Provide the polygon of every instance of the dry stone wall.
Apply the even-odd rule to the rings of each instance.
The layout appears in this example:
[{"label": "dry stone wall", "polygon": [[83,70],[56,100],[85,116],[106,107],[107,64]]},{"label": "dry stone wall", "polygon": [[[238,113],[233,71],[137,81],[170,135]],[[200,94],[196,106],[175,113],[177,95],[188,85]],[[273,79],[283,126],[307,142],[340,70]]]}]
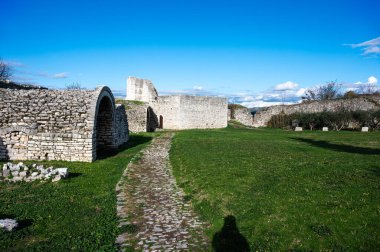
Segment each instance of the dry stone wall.
[{"label": "dry stone wall", "polygon": [[306,103],[297,104],[291,105],[284,105],[272,106],[264,110],[257,112],[254,117],[253,126],[258,127],[267,126],[268,123],[271,117],[274,115],[280,114],[282,112],[286,114],[290,114],[298,112],[307,113],[313,113],[327,111],[336,111],[343,108],[350,111],[380,109],[380,96],[362,96],[362,97],[347,99],[328,100],[324,101],[314,101]]},{"label": "dry stone wall", "polygon": [[[128,140],[127,134],[122,134],[123,138],[117,139],[117,132],[121,131],[116,124],[115,107],[113,95],[108,87],[100,87],[95,90],[20,90],[0,89],[0,160],[15,160],[19,159],[42,160],[92,161],[96,158],[98,148],[103,144],[112,147],[117,147],[120,143]],[[111,114],[101,114],[105,111]]]}]

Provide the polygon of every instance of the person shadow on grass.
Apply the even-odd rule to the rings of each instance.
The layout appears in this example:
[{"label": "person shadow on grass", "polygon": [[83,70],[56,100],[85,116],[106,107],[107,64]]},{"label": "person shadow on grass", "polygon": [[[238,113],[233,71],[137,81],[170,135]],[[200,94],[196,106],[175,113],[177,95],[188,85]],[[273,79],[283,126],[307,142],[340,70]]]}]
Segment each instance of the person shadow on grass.
[{"label": "person shadow on grass", "polygon": [[215,252],[246,252],[250,251],[249,245],[245,237],[240,233],[236,224],[236,218],[231,215],[224,217],[224,224],[221,230],[213,235],[212,246]]}]

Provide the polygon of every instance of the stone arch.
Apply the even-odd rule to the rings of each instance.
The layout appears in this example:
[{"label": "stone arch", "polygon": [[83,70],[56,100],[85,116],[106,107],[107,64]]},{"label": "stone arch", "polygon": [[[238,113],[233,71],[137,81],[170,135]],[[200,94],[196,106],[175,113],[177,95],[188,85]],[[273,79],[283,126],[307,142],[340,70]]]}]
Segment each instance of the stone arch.
[{"label": "stone arch", "polygon": [[94,125],[93,132],[93,159],[94,161],[101,151],[116,147],[114,144],[115,124],[115,103],[114,98],[110,89],[104,86],[105,87],[97,87],[97,95],[94,97],[96,106],[94,107],[90,116],[93,116],[93,121]]}]

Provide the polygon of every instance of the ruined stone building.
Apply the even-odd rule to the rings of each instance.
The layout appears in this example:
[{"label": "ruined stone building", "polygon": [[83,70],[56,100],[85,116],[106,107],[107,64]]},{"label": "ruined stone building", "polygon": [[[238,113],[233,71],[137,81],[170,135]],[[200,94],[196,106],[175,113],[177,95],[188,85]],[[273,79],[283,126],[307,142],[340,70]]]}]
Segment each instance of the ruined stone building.
[{"label": "ruined stone building", "polygon": [[123,105],[116,105],[112,92],[108,87],[99,87],[94,90],[40,90],[36,89],[24,90],[0,89],[0,160],[52,160],[83,161],[90,162],[96,159],[102,150],[116,148],[127,142],[129,138],[127,117]]},{"label": "ruined stone building", "polygon": [[[144,131],[153,131],[155,127],[166,129],[180,130],[183,129],[196,129],[223,128],[227,126],[227,98],[201,96],[179,95],[159,96],[152,82],[148,80],[141,79],[134,77],[129,77],[127,81],[127,95],[126,100],[139,101],[144,102],[141,111],[140,117],[142,120],[135,121],[136,116],[133,116],[137,109],[127,110],[128,117],[130,118],[129,123],[131,130],[140,128]],[[142,122],[145,117],[145,126]]]}]

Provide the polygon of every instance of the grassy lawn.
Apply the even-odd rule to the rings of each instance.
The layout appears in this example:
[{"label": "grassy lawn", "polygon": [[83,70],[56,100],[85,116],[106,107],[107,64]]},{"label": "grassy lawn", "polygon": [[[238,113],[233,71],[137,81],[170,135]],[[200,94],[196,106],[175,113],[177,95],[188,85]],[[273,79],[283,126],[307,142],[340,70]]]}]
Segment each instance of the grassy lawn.
[{"label": "grassy lawn", "polygon": [[251,250],[329,250],[372,251],[380,249],[380,132],[309,132],[294,132],[271,129],[248,129],[229,128],[220,130],[196,130],[177,132],[172,145],[171,157],[174,173],[180,186],[184,188],[187,196],[203,219],[211,224],[208,233],[211,239],[223,226],[223,217],[230,215],[235,216],[240,233],[248,240]]},{"label": "grassy lawn", "polygon": [[[140,135],[133,135],[126,149],[114,155],[92,163],[52,161],[39,163],[56,167],[68,167],[71,174],[69,178],[56,183],[43,183],[39,182],[29,183],[18,183],[14,184],[0,183],[0,218],[8,217],[15,218],[21,223],[21,228],[14,232],[4,232],[0,230],[0,251],[34,251],[38,250],[51,251],[65,251],[69,250],[90,251],[115,251],[114,242],[119,231],[117,227],[115,186],[132,157],[150,141],[151,137]],[[34,163],[28,160],[27,164]]]}]

